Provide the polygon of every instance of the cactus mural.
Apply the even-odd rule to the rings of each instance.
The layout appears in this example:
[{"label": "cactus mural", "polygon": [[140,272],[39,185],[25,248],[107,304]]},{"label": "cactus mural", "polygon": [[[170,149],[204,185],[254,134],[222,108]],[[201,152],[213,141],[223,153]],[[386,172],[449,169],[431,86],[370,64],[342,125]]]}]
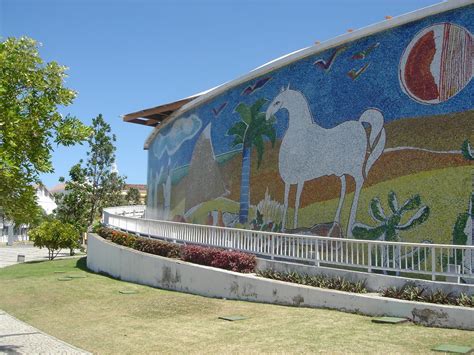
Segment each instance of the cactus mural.
[{"label": "cactus mural", "polygon": [[[428,218],[430,214],[430,210],[428,206],[422,205],[420,196],[416,195],[409,198],[400,206],[395,192],[391,191],[388,195],[388,204],[390,212],[386,213],[381,204],[380,199],[374,198],[371,202],[369,208],[369,213],[371,217],[378,225],[372,226],[358,224],[354,226],[353,234],[356,238],[361,239],[378,240],[399,242],[403,240],[400,235],[400,231],[408,231],[425,222]],[[395,260],[395,265],[399,265],[403,262],[408,265],[415,265],[422,261],[427,257],[426,253],[420,253],[419,249],[415,248],[407,254],[402,254],[400,249],[396,250],[380,246],[380,253],[377,253],[382,262],[382,266],[386,267],[388,260]],[[410,212],[412,213],[408,220],[402,223],[404,216]],[[431,241],[425,240],[425,244]],[[387,255],[383,259],[382,255]],[[380,264],[377,259],[377,263]]]},{"label": "cactus mural", "polygon": [[[398,242],[402,240],[399,232],[409,230],[423,223],[428,219],[430,212],[429,207],[421,204],[421,199],[419,195],[412,196],[400,206],[395,192],[391,191],[388,195],[389,215],[385,212],[381,204],[380,199],[374,198],[371,202],[369,208],[369,213],[372,219],[378,224],[374,227],[361,224],[354,225],[353,233],[356,238],[361,239],[392,241]],[[405,214],[415,211],[409,219],[403,223],[401,222]]]}]

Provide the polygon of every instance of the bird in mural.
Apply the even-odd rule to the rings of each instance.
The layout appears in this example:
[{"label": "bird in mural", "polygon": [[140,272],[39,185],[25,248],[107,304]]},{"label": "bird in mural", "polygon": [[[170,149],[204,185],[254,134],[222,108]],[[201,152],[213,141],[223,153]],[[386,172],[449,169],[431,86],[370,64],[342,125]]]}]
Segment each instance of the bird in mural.
[{"label": "bird in mural", "polygon": [[355,80],[367,70],[370,65],[370,63],[368,63],[364,65],[364,66],[357,70],[353,69],[352,69],[346,74],[353,80]]},{"label": "bird in mural", "polygon": [[218,117],[223,110],[224,110],[228,103],[229,102],[224,102],[224,103],[220,105],[220,106],[216,108],[212,108],[212,111],[214,115],[214,117]]},{"label": "bird in mural", "polygon": [[272,78],[270,77],[266,77],[261,79],[260,79],[255,83],[252,85],[247,86],[242,92],[241,95],[249,95],[261,88]]},{"label": "bird in mural", "polygon": [[335,49],[331,56],[327,61],[321,58],[317,60],[313,63],[313,65],[324,70],[326,72],[328,72],[331,68],[337,57],[337,56],[347,49],[346,45],[341,47]]},{"label": "bird in mural", "polygon": [[380,43],[378,41],[367,48],[354,54],[351,59],[355,59],[359,60],[364,59],[374,50],[378,47],[379,47]]}]

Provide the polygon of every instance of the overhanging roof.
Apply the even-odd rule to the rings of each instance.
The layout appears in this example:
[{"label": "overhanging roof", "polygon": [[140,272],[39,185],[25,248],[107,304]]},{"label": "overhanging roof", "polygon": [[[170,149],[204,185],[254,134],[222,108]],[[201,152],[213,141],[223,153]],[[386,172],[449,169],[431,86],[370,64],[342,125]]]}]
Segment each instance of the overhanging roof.
[{"label": "overhanging roof", "polygon": [[191,101],[198,96],[196,95],[176,101],[151,108],[142,110],[124,115],[122,119],[126,122],[140,124],[155,127],[160,124],[173,113],[180,108],[185,104]]}]

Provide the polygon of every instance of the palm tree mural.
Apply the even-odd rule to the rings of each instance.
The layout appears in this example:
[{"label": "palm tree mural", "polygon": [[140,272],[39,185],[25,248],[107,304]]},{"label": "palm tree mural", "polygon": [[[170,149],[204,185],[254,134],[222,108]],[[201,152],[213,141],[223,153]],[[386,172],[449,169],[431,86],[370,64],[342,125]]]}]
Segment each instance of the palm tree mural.
[{"label": "palm tree mural", "polygon": [[260,112],[260,110],[267,100],[260,97],[256,102],[249,106],[241,102],[234,110],[239,113],[241,119],[228,130],[227,135],[234,135],[233,147],[242,146],[242,162],[241,177],[240,200],[239,223],[246,223],[248,220],[248,215],[250,200],[250,178],[251,158],[252,148],[255,147],[257,151],[257,167],[259,167],[263,158],[264,148],[264,137],[267,137],[271,142],[273,148],[276,137],[276,131],[273,126],[274,118],[266,121],[265,112]]}]

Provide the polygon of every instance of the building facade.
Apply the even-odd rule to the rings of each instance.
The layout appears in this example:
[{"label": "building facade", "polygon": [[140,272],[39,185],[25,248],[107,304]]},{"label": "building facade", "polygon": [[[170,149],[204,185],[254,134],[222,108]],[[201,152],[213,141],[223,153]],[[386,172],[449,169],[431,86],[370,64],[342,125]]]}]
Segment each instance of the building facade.
[{"label": "building facade", "polygon": [[125,116],[126,121],[141,123],[140,116],[156,127],[145,145],[148,151],[148,187],[147,218],[240,228],[337,237],[414,242],[472,244],[472,227],[474,112],[473,57],[474,6],[472,1],[457,0],[437,5],[351,33],[276,60],[239,79],[194,97]]}]

